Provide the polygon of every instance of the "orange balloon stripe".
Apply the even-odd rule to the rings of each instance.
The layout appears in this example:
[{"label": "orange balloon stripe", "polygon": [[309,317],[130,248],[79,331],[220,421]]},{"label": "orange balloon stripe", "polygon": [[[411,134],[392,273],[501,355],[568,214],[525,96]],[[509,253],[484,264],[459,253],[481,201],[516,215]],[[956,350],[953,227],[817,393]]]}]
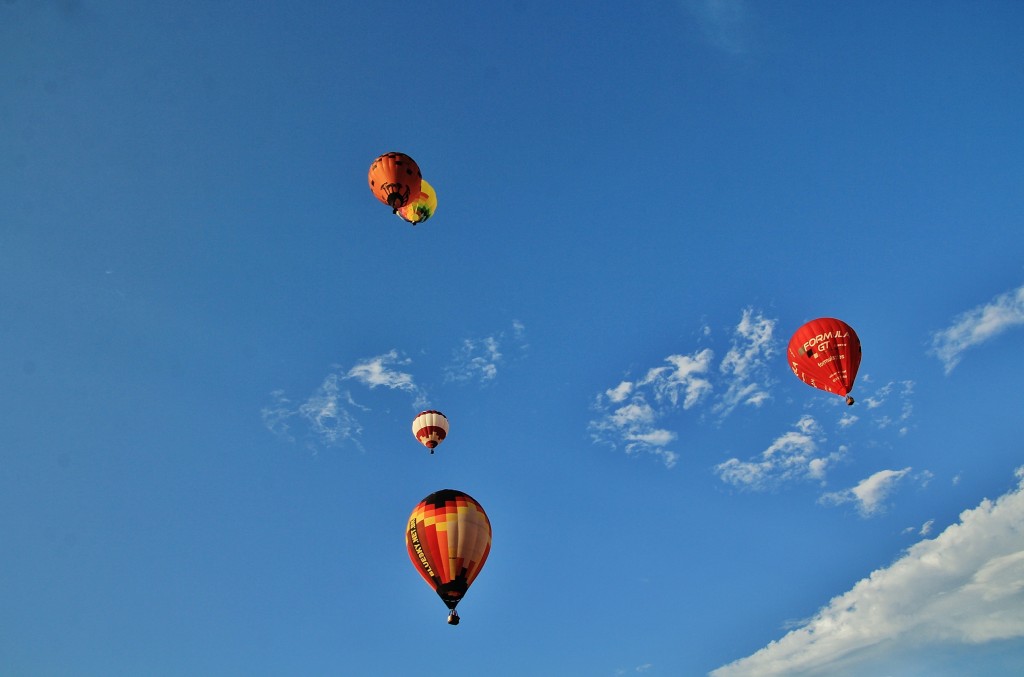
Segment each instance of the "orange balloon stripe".
[{"label": "orange balloon stripe", "polygon": [[[426,516],[426,530],[427,536],[426,540],[428,547],[428,558],[434,570],[439,585],[450,581],[443,565],[444,559],[442,555],[444,551],[439,535],[437,527],[437,521],[439,518],[436,510],[430,510]],[[439,517],[443,520],[443,514]]]},{"label": "orange balloon stripe", "polygon": [[416,518],[414,517],[410,519],[409,528],[407,532],[407,549],[411,560],[416,566],[416,570],[421,576],[432,588],[436,590],[437,583],[433,574],[434,569],[430,562],[421,539],[420,532]]}]

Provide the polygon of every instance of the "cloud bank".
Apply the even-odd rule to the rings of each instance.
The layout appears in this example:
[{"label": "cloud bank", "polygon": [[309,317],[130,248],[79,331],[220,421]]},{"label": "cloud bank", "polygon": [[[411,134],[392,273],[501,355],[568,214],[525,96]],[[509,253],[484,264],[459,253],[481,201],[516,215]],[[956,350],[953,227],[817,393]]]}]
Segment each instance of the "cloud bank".
[{"label": "cloud bank", "polygon": [[933,334],[930,353],[942,361],[947,375],[958,365],[962,358],[962,354],[968,349],[981,344],[1016,326],[1024,324],[1024,285],[1018,288],[997,296],[990,302],[967,311],[956,318],[952,325]]},{"label": "cloud bank", "polygon": [[856,663],[915,647],[921,649],[978,644],[1024,637],[1024,467],[1017,469],[1018,487],[993,502],[986,499],[977,507],[961,513],[960,520],[933,539],[918,542],[891,566],[875,571],[819,611],[811,620],[755,653],[711,672],[714,677],[857,674]]}]

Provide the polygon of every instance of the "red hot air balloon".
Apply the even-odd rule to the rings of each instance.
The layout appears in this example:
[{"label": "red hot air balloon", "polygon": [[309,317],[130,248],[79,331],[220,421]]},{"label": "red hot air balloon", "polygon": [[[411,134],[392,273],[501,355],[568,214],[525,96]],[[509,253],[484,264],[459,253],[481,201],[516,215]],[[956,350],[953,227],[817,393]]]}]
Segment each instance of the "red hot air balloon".
[{"label": "red hot air balloon", "polygon": [[419,166],[411,157],[402,153],[390,152],[377,157],[370,167],[368,174],[369,187],[379,201],[391,207],[395,213],[412,199],[417,198],[421,192],[422,178]]},{"label": "red hot air balloon", "polygon": [[489,554],[491,542],[491,527],[488,517],[478,502],[467,494],[446,488],[428,495],[414,509],[407,524],[406,541],[409,556],[418,573],[438,595],[450,610],[447,623],[454,625],[460,623],[456,607],[481,570]]},{"label": "red hot air balloon", "polygon": [[434,448],[446,438],[449,428],[449,421],[441,411],[427,410],[416,415],[412,424],[412,431],[415,437],[430,450],[430,454],[434,454]]},{"label": "red hot air balloon", "polygon": [[800,380],[816,388],[845,397],[848,405],[852,405],[854,400],[849,394],[853,387],[861,359],[861,345],[855,330],[843,321],[832,318],[819,318],[809,322],[798,329],[790,340],[788,349],[790,366],[793,372]]}]

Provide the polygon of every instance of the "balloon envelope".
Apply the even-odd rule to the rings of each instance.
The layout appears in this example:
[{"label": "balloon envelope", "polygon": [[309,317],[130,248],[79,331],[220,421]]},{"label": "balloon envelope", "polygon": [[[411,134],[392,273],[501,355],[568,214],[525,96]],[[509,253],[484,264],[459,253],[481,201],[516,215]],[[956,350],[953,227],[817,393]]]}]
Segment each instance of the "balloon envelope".
[{"label": "balloon envelope", "polygon": [[437,200],[436,193],[433,188],[426,180],[422,180],[419,194],[404,206],[399,209],[397,213],[401,218],[414,225],[421,223],[429,219],[433,214],[437,207]]},{"label": "balloon envelope", "polygon": [[475,499],[460,491],[446,489],[429,494],[413,510],[407,525],[406,540],[409,557],[421,576],[449,608],[453,611],[479,573],[489,554],[491,542],[491,525],[483,509]]},{"label": "balloon envelope", "polygon": [[417,439],[433,453],[433,449],[445,439],[449,430],[449,421],[441,411],[427,410],[416,415],[412,424],[412,432]]},{"label": "balloon envelope", "polygon": [[379,201],[391,207],[396,211],[408,203],[411,198],[419,195],[422,183],[422,176],[417,163],[406,154],[391,151],[376,158],[371,165],[368,174],[368,182],[371,190]]},{"label": "balloon envelope", "polygon": [[790,339],[788,350],[790,366],[794,374],[807,384],[824,391],[846,397],[849,404],[854,402],[848,396],[853,387],[861,359],[861,345],[855,330],[843,321],[833,318],[820,318],[802,325]]}]

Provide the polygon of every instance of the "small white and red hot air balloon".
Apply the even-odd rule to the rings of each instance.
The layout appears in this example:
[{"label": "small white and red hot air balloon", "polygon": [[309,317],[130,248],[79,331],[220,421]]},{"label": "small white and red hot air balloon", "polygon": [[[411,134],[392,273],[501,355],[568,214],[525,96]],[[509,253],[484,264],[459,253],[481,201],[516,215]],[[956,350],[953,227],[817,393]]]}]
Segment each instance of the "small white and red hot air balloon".
[{"label": "small white and red hot air balloon", "polygon": [[441,411],[427,410],[418,414],[415,418],[412,425],[412,432],[417,439],[433,453],[435,447],[446,438],[449,428],[449,421]]}]

